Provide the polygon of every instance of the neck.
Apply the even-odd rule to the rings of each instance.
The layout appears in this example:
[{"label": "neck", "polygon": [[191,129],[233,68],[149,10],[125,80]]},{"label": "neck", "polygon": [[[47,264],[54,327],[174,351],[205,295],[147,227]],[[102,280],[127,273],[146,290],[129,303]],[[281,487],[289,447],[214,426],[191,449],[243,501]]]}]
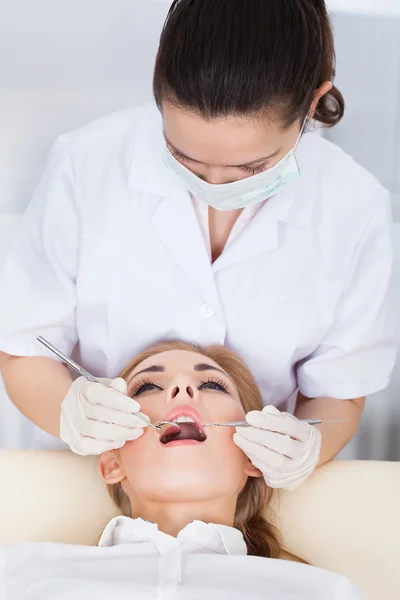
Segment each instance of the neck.
[{"label": "neck", "polygon": [[210,207],[208,211],[209,231],[212,259],[212,263],[216,261],[222,253],[227,243],[234,226],[239,217],[243,211],[243,209],[228,211],[219,211]]},{"label": "neck", "polygon": [[213,501],[171,503],[149,502],[146,498],[146,502],[139,502],[136,497],[131,503],[132,515],[135,518],[142,518],[157,524],[160,531],[165,533],[174,537],[192,521],[197,520],[207,523],[214,523],[229,526],[233,526],[236,506],[236,498],[230,500],[225,498]]}]

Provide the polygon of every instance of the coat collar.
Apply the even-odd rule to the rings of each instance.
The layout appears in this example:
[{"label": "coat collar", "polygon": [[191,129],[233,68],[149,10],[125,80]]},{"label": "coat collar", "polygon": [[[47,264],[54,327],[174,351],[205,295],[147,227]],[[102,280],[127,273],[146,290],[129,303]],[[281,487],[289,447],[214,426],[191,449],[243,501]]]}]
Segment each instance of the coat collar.
[{"label": "coat collar", "polygon": [[[196,217],[190,195],[178,176],[170,170],[164,161],[165,142],[163,134],[162,117],[156,106],[152,103],[136,112],[136,118],[128,137],[132,146],[127,184],[130,190],[155,196],[159,201],[153,216],[153,225],[163,244],[174,257],[188,277],[195,280],[196,287],[201,290],[207,289],[204,284],[211,281],[212,273],[208,267],[204,266],[203,273],[193,273],[193,256],[187,253],[185,258],[184,249],[193,245],[193,236],[197,236],[199,251],[203,256],[197,258],[204,262],[207,258],[200,230],[196,224]],[[291,183],[280,193],[268,200],[240,237],[225,250],[213,266],[214,272],[263,253],[271,252],[279,248],[284,239],[280,234],[280,224],[285,223],[304,228],[311,226],[318,194],[323,194],[323,190],[317,190],[318,180],[318,163],[320,159],[319,136],[314,133],[306,133],[301,140],[296,153],[300,168],[300,177]],[[219,310],[218,301],[215,294],[206,300]],[[191,227],[184,229],[189,222]]]},{"label": "coat collar", "polygon": [[158,526],[154,523],[149,522],[142,519],[133,519],[126,517],[120,516],[111,520],[104,530],[99,542],[99,547],[111,547],[123,544],[138,544],[145,541],[152,542],[159,554],[163,554],[178,544],[184,549],[199,552],[210,552],[226,555],[247,555],[247,549],[241,532],[234,528],[216,524],[207,524],[201,521],[194,521],[186,526],[175,538],[159,531]]}]

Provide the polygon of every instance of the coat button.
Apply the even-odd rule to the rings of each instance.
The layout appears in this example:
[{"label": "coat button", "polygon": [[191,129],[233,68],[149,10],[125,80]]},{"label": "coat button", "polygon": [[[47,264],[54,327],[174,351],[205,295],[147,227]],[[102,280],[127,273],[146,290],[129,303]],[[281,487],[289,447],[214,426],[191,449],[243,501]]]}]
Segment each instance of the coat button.
[{"label": "coat button", "polygon": [[203,305],[200,309],[200,314],[204,317],[208,318],[214,316],[214,311],[211,307],[207,305]]}]

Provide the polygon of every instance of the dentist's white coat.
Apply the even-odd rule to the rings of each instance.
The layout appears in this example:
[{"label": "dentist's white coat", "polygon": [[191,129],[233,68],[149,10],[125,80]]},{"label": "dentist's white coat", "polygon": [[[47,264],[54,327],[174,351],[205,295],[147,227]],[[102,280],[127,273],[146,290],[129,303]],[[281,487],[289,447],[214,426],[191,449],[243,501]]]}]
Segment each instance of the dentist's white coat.
[{"label": "dentist's white coat", "polygon": [[22,228],[7,257],[0,281],[0,350],[16,355],[32,356],[47,353],[34,339],[41,334],[69,355],[79,341],[81,363],[96,375],[113,377],[140,350],[159,339],[178,338],[205,344],[226,344],[240,353],[255,374],[266,402],[285,409],[297,388],[308,397],[328,396],[341,399],[361,397],[387,387],[395,356],[389,293],[392,262],[390,200],[380,184],[341,150],[315,134],[305,134],[297,151],[302,176],[268,201],[241,234],[211,265],[189,193],[163,162],[164,144],[160,114],[153,105],[112,115],[71,134],[60,136],[50,156],[47,168],[26,215]]}]

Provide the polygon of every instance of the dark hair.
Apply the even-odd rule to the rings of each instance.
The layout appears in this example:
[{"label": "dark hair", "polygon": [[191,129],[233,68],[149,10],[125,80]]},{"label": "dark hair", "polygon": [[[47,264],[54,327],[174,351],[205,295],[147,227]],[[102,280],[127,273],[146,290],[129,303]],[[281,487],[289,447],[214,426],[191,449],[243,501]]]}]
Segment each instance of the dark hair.
[{"label": "dark hair", "polygon": [[[208,120],[229,115],[244,116],[258,116],[275,111],[286,127],[290,127],[296,120],[305,118],[311,106],[315,90],[326,81],[333,81],[335,74],[335,52],[332,28],[324,0],[174,0],[163,29],[155,69],[153,86],[155,99],[160,109],[164,100],[198,113]],[[344,100],[338,89],[334,87],[319,102],[314,119],[328,127],[338,124],[344,113]]]}]

